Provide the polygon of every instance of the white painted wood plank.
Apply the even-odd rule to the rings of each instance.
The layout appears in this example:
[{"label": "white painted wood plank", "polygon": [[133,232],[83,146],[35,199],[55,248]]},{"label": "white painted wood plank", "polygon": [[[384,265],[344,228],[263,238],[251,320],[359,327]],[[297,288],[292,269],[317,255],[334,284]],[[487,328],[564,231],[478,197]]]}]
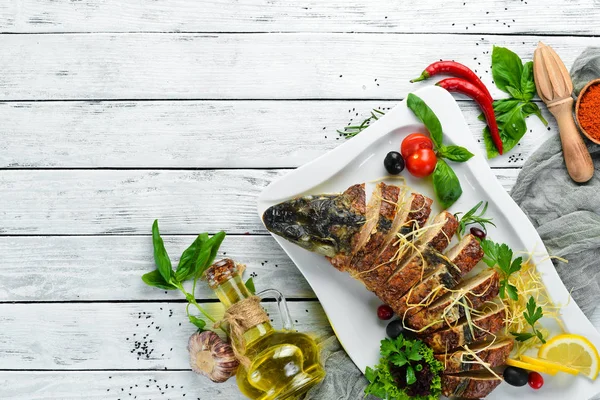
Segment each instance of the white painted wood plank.
[{"label": "white painted wood plank", "polygon": [[254,32],[258,31],[381,32],[425,33],[434,32],[472,33],[485,32],[508,33],[537,33],[598,34],[597,22],[600,17],[600,11],[593,1],[565,1],[556,0],[519,2],[507,0],[478,1],[450,0],[437,1],[434,8],[427,2],[383,2],[372,0],[331,0],[325,1],[303,0],[292,2],[279,0],[205,1],[175,0],[157,1],[82,0],[75,2],[44,0],[21,0],[6,3],[0,17],[0,30],[11,32],[92,32],[102,31],[121,32],[148,31]]},{"label": "white painted wood plank", "polygon": [[[396,101],[118,101],[114,102],[18,102],[0,103],[0,114],[2,121],[0,128],[0,167],[36,168],[41,167],[77,168],[81,167],[208,168],[264,168],[297,167],[327,152],[345,141],[336,131],[351,123],[361,123],[373,108],[388,108],[397,105]],[[492,167],[520,167],[531,153],[549,136],[556,134],[556,122],[540,104],[552,128],[549,132],[537,118],[529,118],[528,125],[531,130],[510,154],[489,161]],[[484,149],[481,133],[484,123],[478,120],[479,108],[472,102],[459,102],[473,135]]]},{"label": "white painted wood plank", "polygon": [[[187,320],[185,312],[186,302],[175,303],[98,303],[82,304],[64,303],[32,304],[2,304],[0,316],[1,331],[0,336],[0,369],[18,370],[23,369],[80,370],[87,369],[189,369],[189,359],[186,347],[189,336],[196,330]],[[312,333],[321,338],[333,334],[327,319],[319,303],[315,301],[287,303],[297,330]],[[281,326],[275,303],[263,303],[277,329]],[[222,317],[223,309],[220,303],[202,304],[208,312],[218,318]]]},{"label": "white painted wood plank", "polygon": [[[482,76],[485,83],[491,85],[489,67],[492,44],[507,46],[529,60],[538,41],[543,39],[554,47],[568,66],[585,47],[598,44],[596,38],[561,37],[453,35],[303,34],[73,34],[69,35],[4,35],[0,37],[0,46],[3,50],[0,59],[0,100],[81,99],[302,99],[315,98],[398,99],[421,85],[409,83],[430,62],[440,59],[456,59],[472,67]],[[500,96],[500,91],[492,89],[494,96]]]},{"label": "white painted wood plank", "polygon": [[222,400],[247,400],[238,390],[235,379],[231,379],[224,383],[220,384],[213,383],[206,378],[189,371],[80,371],[70,372],[50,371],[29,371],[23,372],[17,371],[5,372],[0,372],[0,397],[4,400],[126,400],[130,399],[147,400],[205,400],[209,399]]},{"label": "white painted wood plank", "polygon": [[[147,286],[141,280],[141,275],[155,268],[150,236],[117,236],[17,237],[0,237],[0,250],[5,268],[0,268],[0,301],[87,301],[100,300],[104,301],[121,300],[184,300],[180,291],[165,291]],[[230,257],[247,265],[244,277],[254,276],[256,289],[278,288],[288,298],[315,298],[314,294],[300,272],[271,236],[228,236],[222,244],[218,257]],[[165,245],[175,267],[183,250],[194,240],[195,236],[164,236]],[[201,299],[217,298],[204,282],[197,285],[196,296]]]},{"label": "white painted wood plank", "polygon": [[[224,230],[230,234],[266,233],[256,211],[256,197],[268,183],[284,174],[286,170],[204,170],[200,171],[106,170],[0,170],[0,216],[2,220],[0,235],[93,234],[149,234],[154,219],[159,219],[162,234],[197,234],[204,231],[213,232]],[[518,169],[500,169],[495,171],[504,187],[508,189],[514,184]]]}]

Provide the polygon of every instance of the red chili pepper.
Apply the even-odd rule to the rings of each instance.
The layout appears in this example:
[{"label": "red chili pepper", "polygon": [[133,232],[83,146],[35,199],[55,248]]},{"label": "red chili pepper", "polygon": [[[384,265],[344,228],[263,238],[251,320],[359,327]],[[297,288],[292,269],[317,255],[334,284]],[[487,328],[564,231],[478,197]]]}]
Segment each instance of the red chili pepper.
[{"label": "red chili pepper", "polygon": [[463,78],[481,89],[492,102],[493,99],[487,88],[475,73],[468,67],[460,63],[452,61],[439,61],[431,64],[424,70],[420,77],[412,80],[409,82],[418,82],[439,74],[447,74]]},{"label": "red chili pepper", "polygon": [[436,85],[441,87],[450,92],[457,92],[468,96],[477,102],[484,114],[489,128],[492,139],[500,155],[503,155],[503,146],[494,112],[492,100],[477,86],[462,78],[447,78],[436,83]]}]

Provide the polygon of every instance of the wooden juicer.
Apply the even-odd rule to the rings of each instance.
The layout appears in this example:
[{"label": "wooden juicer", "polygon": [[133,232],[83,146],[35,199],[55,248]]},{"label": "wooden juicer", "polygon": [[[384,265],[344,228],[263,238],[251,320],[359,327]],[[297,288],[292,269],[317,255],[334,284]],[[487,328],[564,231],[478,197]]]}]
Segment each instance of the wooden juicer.
[{"label": "wooden juicer", "polygon": [[594,173],[594,167],[591,157],[574,121],[573,112],[573,105],[574,101],[572,97],[573,85],[569,73],[564,64],[557,54],[551,47],[539,42],[538,46],[534,53],[534,77],[539,97],[543,100],[549,110],[554,116],[558,123],[564,158],[568,173],[575,182],[581,183],[589,181]]}]

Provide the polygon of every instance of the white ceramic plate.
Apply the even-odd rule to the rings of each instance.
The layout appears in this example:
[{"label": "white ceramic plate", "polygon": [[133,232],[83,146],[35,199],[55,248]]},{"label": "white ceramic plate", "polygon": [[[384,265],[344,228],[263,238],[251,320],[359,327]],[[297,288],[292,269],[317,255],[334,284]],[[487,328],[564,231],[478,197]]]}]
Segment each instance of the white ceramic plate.
[{"label": "white ceramic plate", "polygon": [[[600,349],[600,335],[572,299],[569,303],[569,294],[556,272],[544,246],[536,231],[526,216],[499,183],[478,148],[457,104],[451,95],[443,89],[432,86],[416,92],[433,110],[440,120],[444,131],[444,143],[467,147],[476,156],[464,164],[451,163],[463,187],[463,196],[450,208],[450,212],[466,211],[482,200],[489,201],[488,213],[498,227],[488,227],[488,234],[494,241],[506,243],[515,250],[534,251],[538,269],[543,275],[544,282],[556,304],[566,304],[562,310],[563,318],[569,332],[584,335]],[[341,192],[353,184],[377,180],[387,175],[383,165],[383,160],[388,151],[399,149],[402,139],[411,132],[425,131],[423,126],[402,102],[364,132],[313,161],[291,172],[268,186],[258,199],[259,216],[270,206],[288,199],[309,194]],[[376,308],[381,302],[359,282],[332,267],[324,257],[310,252],[280,237],[273,235],[278,242],[302,272],[318,297],[339,340],[355,364],[364,372],[365,368],[378,363],[380,342],[385,336],[385,324],[376,318]],[[516,388],[503,383],[487,398],[494,399],[520,398],[525,399],[588,399],[600,391],[600,379],[594,383],[582,377],[559,374],[553,377],[548,376],[542,390],[534,391],[528,387]],[[430,179],[414,179],[407,173],[402,173],[413,190],[435,199]],[[432,215],[440,211],[434,200]],[[367,185],[367,194],[373,188]]]}]

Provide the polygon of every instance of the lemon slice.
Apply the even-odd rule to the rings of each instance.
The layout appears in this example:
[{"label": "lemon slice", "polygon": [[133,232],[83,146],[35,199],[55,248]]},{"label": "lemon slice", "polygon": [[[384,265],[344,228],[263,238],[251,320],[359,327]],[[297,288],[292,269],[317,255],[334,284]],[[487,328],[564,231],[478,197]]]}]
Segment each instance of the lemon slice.
[{"label": "lemon slice", "polygon": [[526,362],[512,359],[507,359],[506,364],[510,366],[521,368],[530,371],[534,371],[551,375],[556,375],[559,369],[549,368],[550,367],[535,364],[531,364]]},{"label": "lemon slice", "polygon": [[563,334],[555,337],[550,340],[539,349],[538,357],[547,360],[559,363],[565,366],[576,369],[582,374],[593,380],[595,380],[598,375],[600,367],[600,357],[595,347],[589,340],[582,336],[571,334]]},{"label": "lemon slice", "polygon": [[520,357],[521,360],[530,364],[539,365],[543,366],[573,375],[579,375],[579,370],[565,366],[556,362],[552,361],[545,360],[524,355]]}]

